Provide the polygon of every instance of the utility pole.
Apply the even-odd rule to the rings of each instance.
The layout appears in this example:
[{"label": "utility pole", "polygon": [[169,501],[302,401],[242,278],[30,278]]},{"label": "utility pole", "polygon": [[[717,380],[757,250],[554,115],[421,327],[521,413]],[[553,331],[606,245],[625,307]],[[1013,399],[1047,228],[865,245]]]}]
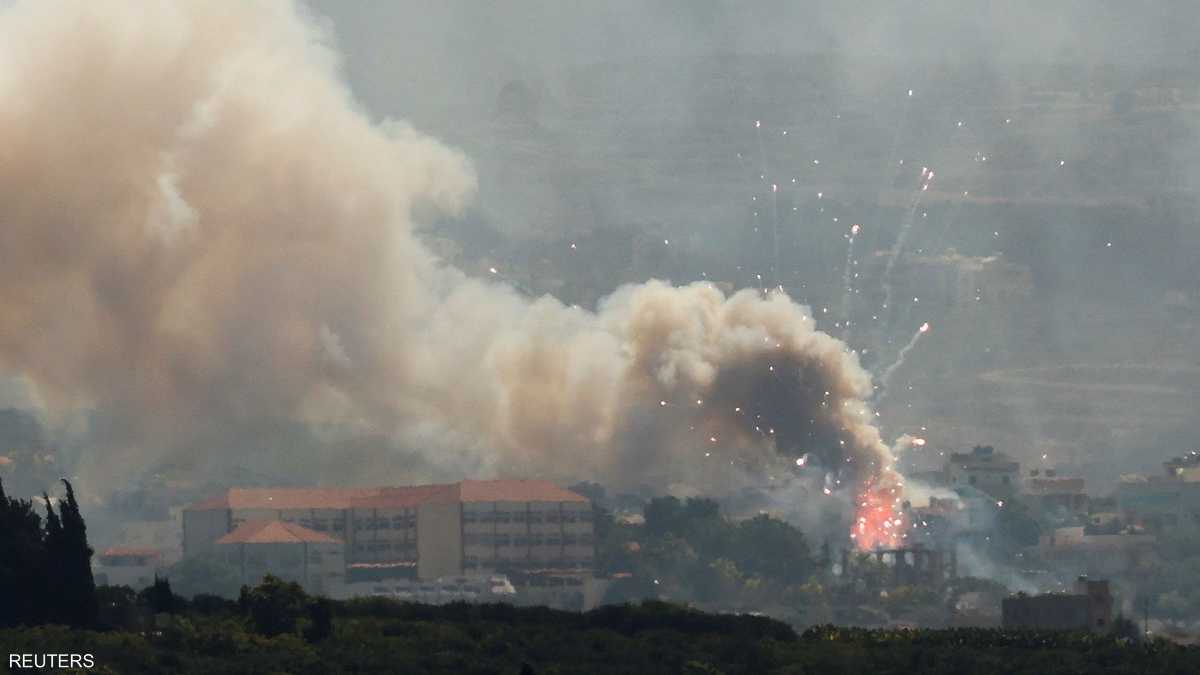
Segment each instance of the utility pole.
[{"label": "utility pole", "polygon": [[1149,637],[1149,632],[1148,627],[1150,600],[1148,595],[1143,599],[1144,609],[1144,637],[1148,639]]}]

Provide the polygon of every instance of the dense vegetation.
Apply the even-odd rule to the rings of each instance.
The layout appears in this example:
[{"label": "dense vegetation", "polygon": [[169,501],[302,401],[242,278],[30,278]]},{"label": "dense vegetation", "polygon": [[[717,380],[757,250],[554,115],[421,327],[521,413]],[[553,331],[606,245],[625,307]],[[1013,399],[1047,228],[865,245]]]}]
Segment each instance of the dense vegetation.
[{"label": "dense vegetation", "polygon": [[663,497],[650,500],[644,507],[644,524],[619,523],[602,510],[597,515],[597,561],[602,575],[626,575],[611,586],[605,600],[612,603],[635,602],[648,598],[683,603],[710,611],[762,612],[798,627],[829,623],[882,627],[890,625],[937,627],[951,625],[957,600],[965,593],[983,593],[997,606],[1008,590],[994,581],[964,577],[930,585],[893,585],[888,568],[868,555],[853,555],[854,584],[832,574],[833,553],[827,541],[814,549],[801,531],[786,522],[763,515],[741,521],[724,518],[717,503],[708,499]]},{"label": "dense vegetation", "polygon": [[[100,672],[117,673],[434,673],[630,673],[1091,672],[1200,672],[1200,650],[1163,641],[1141,642],[1127,636],[974,629],[928,630],[867,630],[823,625],[799,632],[788,624],[762,616],[734,613],[709,613],[675,603],[653,600],[609,605],[584,613],[504,605],[453,604],[437,607],[376,598],[336,601],[309,596],[296,584],[269,577],[256,587],[242,587],[235,600],[201,593],[189,599],[175,593],[166,578],[139,592],[125,587],[93,587],[85,527],[70,483],[56,511],[47,498],[44,520],[29,501],[0,496],[0,591],[4,592],[0,653],[89,653]],[[647,504],[645,525],[626,527],[607,521],[605,534],[622,545],[602,548],[612,556],[633,556],[609,561],[661,574],[657,587],[703,594],[701,583],[739,578],[739,592],[786,592],[781,602],[794,604],[801,613],[836,598],[820,588],[820,568],[798,530],[765,517],[735,523],[724,519],[709,501],[662,499]],[[881,603],[889,613],[945,602],[941,594],[986,589],[988,581],[961,579],[937,592],[895,587]],[[658,553],[642,558],[630,535]]]},{"label": "dense vegetation", "polygon": [[661,597],[719,607],[760,606],[759,596],[775,596],[809,582],[829,561],[816,559],[803,533],[786,522],[763,515],[739,522],[724,518],[717,503],[711,499],[663,497],[650,500],[644,507],[644,524],[619,523],[601,509],[596,516],[597,562],[601,574],[629,573],[630,581],[614,586],[609,601],[637,600],[646,597]]},{"label": "dense vegetation", "polygon": [[203,595],[188,602],[172,595],[164,582],[138,596],[128,593],[109,596],[103,608],[109,631],[75,630],[56,625],[0,630],[0,650],[22,653],[92,653],[100,672],[123,673],[589,673],[897,673],[901,672],[962,673],[1097,673],[1198,672],[1200,650],[1160,641],[1141,643],[1108,636],[981,629],[925,630],[866,630],[821,626],[798,634],[785,624],[763,617],[709,614],[662,602],[609,606],[585,613],[495,605],[454,604],[438,607],[374,599],[334,602],[309,598],[295,585],[268,578],[259,588],[245,590],[237,602]]},{"label": "dense vegetation", "polygon": [[90,565],[92,551],[87,542],[86,527],[70,483],[64,479],[66,493],[57,513],[48,495],[44,495],[45,520],[38,514],[32,501],[8,497],[0,482],[0,626],[48,622],[78,627],[94,626],[98,615],[95,587]]}]

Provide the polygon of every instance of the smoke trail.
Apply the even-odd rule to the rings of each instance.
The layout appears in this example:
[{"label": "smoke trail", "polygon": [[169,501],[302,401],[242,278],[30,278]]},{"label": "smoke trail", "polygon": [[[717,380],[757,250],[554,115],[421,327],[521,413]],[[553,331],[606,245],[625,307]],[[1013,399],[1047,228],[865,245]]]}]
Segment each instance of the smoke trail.
[{"label": "smoke trail", "polygon": [[778,197],[778,185],[774,183],[771,184],[772,212],[772,247],[773,251],[772,268],[772,280],[775,287],[781,290],[783,289],[783,282],[779,275],[779,244],[778,240],[779,222]]},{"label": "smoke trail", "polygon": [[850,330],[851,305],[853,290],[852,268],[854,263],[854,246],[856,238],[861,228],[860,224],[852,224],[848,236],[847,251],[843,274],[842,322],[843,330],[843,339],[848,338]]},{"label": "smoke trail", "polygon": [[[360,112],[336,76],[337,60],[323,32],[287,2],[138,4],[94,1],[18,4],[0,13],[0,242],[0,369],[29,379],[50,411],[95,410],[107,429],[75,469],[93,486],[127,475],[129,469],[202,456],[221,466],[251,454],[280,421],[377,448],[354,456],[377,479],[410,471],[401,448],[446,471],[570,478],[589,475],[623,485],[665,476],[702,483],[727,483],[733,473],[808,454],[851,487],[891,466],[890,452],[869,420],[870,377],[840,341],[818,331],[809,312],[783,295],[744,291],[727,297],[708,283],[675,288],[659,281],[620,288],[593,313],[544,297],[533,301],[490,279],[474,279],[441,263],[419,242],[414,214],[460,210],[475,186],[464,156],[394,120],[375,125]],[[334,459],[330,471],[352,464]]]},{"label": "smoke trail", "polygon": [[929,322],[925,322],[918,329],[909,341],[900,351],[898,355],[897,360],[885,369],[880,379],[879,393],[876,400],[881,403],[886,396],[891,379],[898,370],[904,365],[907,355],[916,345],[920,339],[930,328]]},{"label": "smoke trail", "polygon": [[893,247],[890,252],[882,277],[882,284],[885,295],[883,306],[883,316],[885,317],[884,334],[887,335],[887,317],[891,316],[893,301],[893,288],[891,282],[892,271],[903,250],[905,244],[915,222],[915,215],[920,206],[921,200],[934,178],[934,172],[923,166],[918,189],[911,198],[910,203]]},{"label": "smoke trail", "polygon": [[[778,237],[779,223],[778,200],[778,183],[770,183],[772,216],[772,238],[771,242],[772,252],[771,282],[773,287],[783,290],[782,282],[779,276],[779,246]],[[767,180],[767,163],[764,143],[762,139],[761,120],[755,120],[755,129],[756,143],[758,148],[760,163],[759,179],[765,184]]]}]

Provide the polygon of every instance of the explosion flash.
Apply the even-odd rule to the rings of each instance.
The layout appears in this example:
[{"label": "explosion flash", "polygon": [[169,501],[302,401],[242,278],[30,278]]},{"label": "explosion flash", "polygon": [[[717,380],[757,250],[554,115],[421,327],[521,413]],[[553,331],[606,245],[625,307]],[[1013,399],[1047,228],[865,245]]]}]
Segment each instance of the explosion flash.
[{"label": "explosion flash", "polygon": [[895,548],[901,546],[906,536],[907,522],[899,506],[902,498],[902,482],[894,471],[888,470],[877,480],[867,482],[858,496],[856,519],[851,536],[859,550],[868,551],[880,548]]}]

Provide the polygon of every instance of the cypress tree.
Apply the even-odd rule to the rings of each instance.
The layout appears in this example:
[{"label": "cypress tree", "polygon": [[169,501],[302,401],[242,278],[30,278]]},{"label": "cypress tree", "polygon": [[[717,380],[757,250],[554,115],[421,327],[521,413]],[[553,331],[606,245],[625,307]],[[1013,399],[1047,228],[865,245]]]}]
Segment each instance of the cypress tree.
[{"label": "cypress tree", "polygon": [[39,623],[46,618],[46,598],[44,592],[46,585],[45,565],[46,559],[41,519],[34,509],[32,501],[8,497],[0,480],[0,599],[0,627]]},{"label": "cypress tree", "polygon": [[156,572],[152,585],[138,593],[138,603],[147,607],[156,614],[163,613],[173,613],[180,609],[177,596],[173,592],[167,577],[159,577]]},{"label": "cypress tree", "polygon": [[71,583],[65,577],[64,561],[66,554],[66,548],[64,530],[60,516],[55,513],[50,497],[44,492],[43,497],[46,513],[45,519],[43,585],[46,612],[45,620],[52,623],[69,624],[69,608],[73,600],[70,594]]},{"label": "cypress tree", "polygon": [[91,627],[96,625],[99,610],[91,564],[93,550],[88,544],[85,524],[71,484],[63,478],[66,494],[66,502],[60,507],[63,541],[61,568],[65,594],[69,601],[65,618],[68,624],[77,627]]}]

